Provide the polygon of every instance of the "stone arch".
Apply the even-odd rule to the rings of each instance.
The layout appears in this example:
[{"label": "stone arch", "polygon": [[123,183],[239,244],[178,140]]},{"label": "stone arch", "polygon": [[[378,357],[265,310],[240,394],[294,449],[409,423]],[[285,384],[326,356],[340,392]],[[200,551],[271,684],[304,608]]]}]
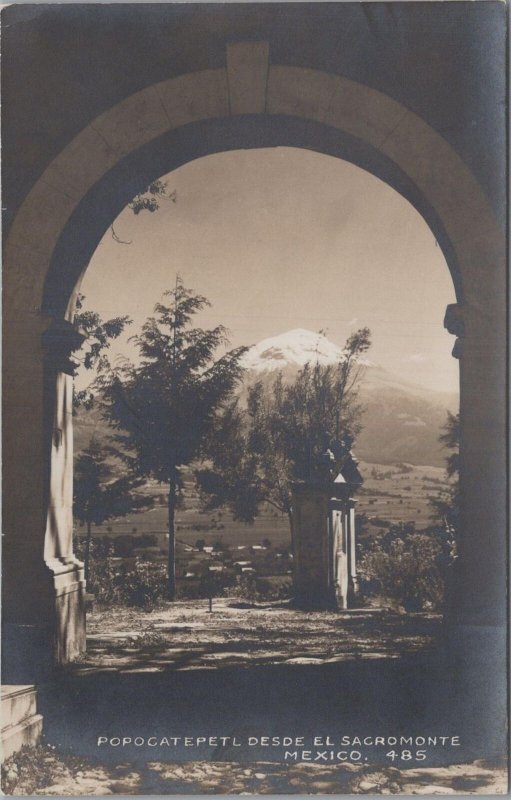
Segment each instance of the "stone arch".
[{"label": "stone arch", "polygon": [[[190,73],[142,89],[97,117],[62,150],[35,184],[17,213],[7,238],[4,265],[6,340],[6,492],[4,560],[18,562],[18,568],[6,568],[5,605],[11,625],[46,627],[59,663],[70,659],[83,647],[83,579],[71,543],[72,458],[69,353],[79,345],[71,324],[74,292],[89,255],[77,247],[77,231],[90,224],[106,228],[125,201],[154,176],[148,173],[147,160],[171,145],[177,161],[191,160],[197,152],[248,146],[295,144],[326,152],[351,153],[353,162],[364,164],[410,199],[427,220],[443,247],[457,292],[458,305],[450,308],[445,324],[458,338],[464,442],[461,456],[464,541],[460,561],[457,617],[482,622],[492,620],[505,592],[503,511],[505,491],[504,411],[505,241],[482,189],[454,149],[424,120],[387,95],[341,76],[299,67],[270,64],[267,42],[244,42],[227,45],[226,67]],[[197,147],[187,152],[187,139]]]},{"label": "stone arch", "polygon": [[214,153],[236,149],[242,143],[244,149],[282,146],[313,150],[349,161],[377,176],[404,196],[424,218],[446,255],[457,298],[462,299],[462,283],[455,253],[440,218],[412,182],[394,163],[370,146],[350,135],[321,124],[283,115],[251,115],[196,122],[166,133],[121,159],[85,196],[72,214],[54,249],[44,285],[42,304],[43,313],[52,316],[63,316],[70,312],[69,299],[107,227],[137,192],[153,180],[192,160]]},{"label": "stone arch", "polygon": [[[449,260],[458,294],[462,280],[470,291],[472,262],[480,263],[478,248],[491,239],[496,247],[502,247],[502,236],[484,192],[454,149],[420,117],[387,95],[341,76],[310,69],[269,64],[267,42],[247,42],[227,46],[227,68],[191,73],[150,86],[130,96],[95,119],[69,143],[47,168],[26,198],[14,220],[7,240],[5,260],[7,264],[22,260],[33,281],[23,281],[28,292],[23,298],[19,284],[12,289],[25,306],[41,309],[44,282],[54,250],[67,223],[81,201],[103,177],[126,157],[169,132],[199,122],[244,116],[250,114],[272,119],[284,116],[316,123],[355,138],[394,164],[415,186],[419,194],[442,222],[446,236],[452,248]],[[8,297],[7,310],[13,305]]]}]

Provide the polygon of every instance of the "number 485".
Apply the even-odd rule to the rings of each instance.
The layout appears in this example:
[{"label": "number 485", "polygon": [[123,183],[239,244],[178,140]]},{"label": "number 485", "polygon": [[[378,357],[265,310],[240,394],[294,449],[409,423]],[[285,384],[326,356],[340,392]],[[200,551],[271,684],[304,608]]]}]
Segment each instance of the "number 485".
[{"label": "number 485", "polygon": [[405,750],[399,751],[391,750],[385,756],[393,761],[398,760],[404,761],[408,761],[412,760],[421,761],[426,759],[426,750],[418,750],[413,752],[409,750]]}]

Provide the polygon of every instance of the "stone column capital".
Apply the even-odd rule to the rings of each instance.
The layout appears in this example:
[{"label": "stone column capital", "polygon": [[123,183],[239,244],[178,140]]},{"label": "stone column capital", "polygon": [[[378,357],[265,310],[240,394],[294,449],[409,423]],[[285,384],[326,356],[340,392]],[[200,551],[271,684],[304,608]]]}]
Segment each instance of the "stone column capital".
[{"label": "stone column capital", "polygon": [[58,372],[62,372],[72,376],[76,374],[78,363],[71,358],[71,353],[80,349],[86,337],[71,323],[63,319],[54,319],[49,327],[42,335],[42,342],[44,354],[46,362]]},{"label": "stone column capital", "polygon": [[463,339],[465,335],[465,326],[463,316],[463,307],[457,303],[453,303],[447,305],[444,317],[444,326],[450,334],[456,336],[456,340],[452,352],[453,357],[459,359],[463,353]]}]

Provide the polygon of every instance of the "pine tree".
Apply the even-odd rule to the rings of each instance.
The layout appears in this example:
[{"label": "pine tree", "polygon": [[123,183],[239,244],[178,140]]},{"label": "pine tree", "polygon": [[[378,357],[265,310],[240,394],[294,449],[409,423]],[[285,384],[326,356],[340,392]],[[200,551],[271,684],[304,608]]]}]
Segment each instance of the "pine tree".
[{"label": "pine tree", "polygon": [[116,368],[104,367],[98,379],[106,416],[117,430],[116,442],[123,447],[126,459],[136,474],[163,482],[168,485],[168,599],[175,599],[175,514],[182,486],[182,468],[198,456],[205,438],[209,434],[219,410],[229,398],[242,372],[240,360],[246,349],[242,347],[232,350],[215,360],[217,348],[227,344],[226,329],[221,325],[209,330],[191,326],[194,316],[209,304],[206,298],[186,288],[178,276],[175,288],[163,294],[164,301],[156,304],[153,316],[146,321],[140,334],[133,337],[141,359],[137,365],[128,361]]}]

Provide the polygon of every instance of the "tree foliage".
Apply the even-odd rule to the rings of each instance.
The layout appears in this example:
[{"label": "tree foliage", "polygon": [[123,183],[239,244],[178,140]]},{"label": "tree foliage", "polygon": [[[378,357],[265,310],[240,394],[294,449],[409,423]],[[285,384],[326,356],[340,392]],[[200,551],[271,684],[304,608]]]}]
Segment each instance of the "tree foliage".
[{"label": "tree foliage", "polygon": [[[131,319],[127,315],[117,317],[104,321],[98,313],[85,308],[85,298],[83,294],[79,294],[76,303],[76,311],[74,319],[74,324],[86,338],[81,353],[81,362],[86,370],[93,370],[100,365],[101,359],[109,348],[112,341],[118,338],[131,323]],[[82,406],[87,409],[91,408],[94,402],[94,394],[90,386],[82,391],[74,392],[73,403],[75,408]]]},{"label": "tree foliage", "polygon": [[365,578],[376,582],[379,590],[384,596],[401,604],[409,611],[419,611],[429,607],[437,609],[441,607],[444,599],[445,581],[443,563],[449,556],[447,543],[430,533],[407,532],[403,530],[388,535],[375,543],[362,559],[359,570]]},{"label": "tree foliage", "polygon": [[[153,213],[159,209],[161,199],[165,198],[175,203],[177,200],[177,195],[176,190],[168,193],[166,183],[159,179],[157,179],[147,186],[145,190],[139,193],[132,199],[128,205],[135,215],[145,211]],[[131,240],[129,241],[120,238],[117,234],[112,223],[110,227],[112,237],[117,243],[128,245],[132,244]]]},{"label": "tree foliage", "polygon": [[457,533],[459,516],[459,455],[460,433],[460,415],[448,412],[446,421],[443,427],[439,440],[447,450],[451,451],[446,458],[446,482],[447,494],[445,498],[432,500],[431,504],[438,518],[443,521],[446,528],[454,537]]},{"label": "tree foliage", "polygon": [[459,456],[460,434],[460,414],[453,414],[447,411],[447,420],[442,429],[442,433],[439,437],[439,442],[451,452],[446,459],[446,471],[449,478],[457,477],[459,473]]},{"label": "tree foliage", "polygon": [[121,517],[151,505],[152,500],[135,491],[143,485],[143,480],[131,473],[125,473],[117,477],[112,463],[116,454],[112,447],[102,445],[93,435],[86,449],[79,454],[75,461],[73,495],[73,510],[75,518],[87,526],[87,539],[85,557],[85,577],[88,578],[89,568],[90,543],[93,525],[99,525],[112,518]]},{"label": "tree foliage", "polygon": [[159,207],[159,202],[162,198],[167,197],[174,202],[176,202],[176,192],[167,193],[167,184],[159,179],[154,181],[142,192],[136,195],[129,204],[129,207],[136,216],[143,211],[155,212]]},{"label": "tree foliage", "polygon": [[351,335],[346,343],[341,361],[336,365],[306,364],[293,381],[286,383],[280,372],[270,381],[258,381],[248,389],[246,407],[238,400],[229,404],[222,415],[217,418],[209,439],[208,453],[211,463],[196,472],[204,503],[211,509],[227,504],[236,518],[248,522],[253,521],[263,502],[271,504],[291,519],[291,481],[296,480],[313,480],[324,474],[325,453],[334,442],[347,454],[360,428],[361,407],[358,401],[358,386],[363,368],[358,358],[370,348],[370,330],[364,328]]},{"label": "tree foliage", "polygon": [[115,367],[103,363],[96,385],[101,395],[104,413],[117,431],[115,438],[124,451],[126,460],[137,475],[154,478],[168,485],[169,575],[169,595],[172,600],[175,593],[175,512],[182,485],[181,468],[198,456],[219,410],[228,400],[242,372],[240,360],[246,348],[234,349],[215,359],[218,348],[228,343],[226,329],[221,325],[209,330],[192,326],[193,317],[209,304],[206,298],[186,288],[178,277],[175,288],[164,293],[162,302],[156,304],[153,316],[146,321],[140,333],[132,338],[137,347],[140,359],[136,364],[127,360]]}]

